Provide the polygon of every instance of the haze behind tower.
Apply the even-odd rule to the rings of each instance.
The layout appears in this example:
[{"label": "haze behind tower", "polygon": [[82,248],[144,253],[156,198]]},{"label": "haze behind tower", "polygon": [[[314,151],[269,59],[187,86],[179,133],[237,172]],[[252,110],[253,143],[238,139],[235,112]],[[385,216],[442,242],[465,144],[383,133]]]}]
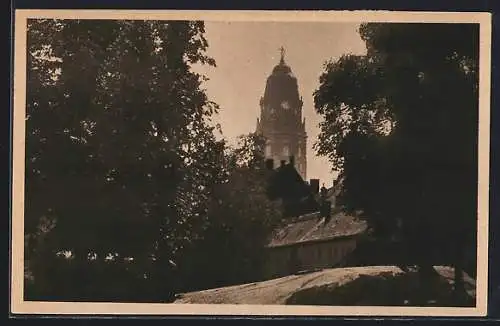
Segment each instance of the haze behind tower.
[{"label": "haze behind tower", "polygon": [[204,85],[210,98],[221,106],[220,112],[215,119],[221,126],[225,137],[234,145],[237,136],[255,131],[255,123],[260,114],[259,100],[263,96],[267,78],[280,59],[280,46],[286,48],[286,62],[291,68],[298,81],[299,92],[303,99],[303,116],[306,120],[307,144],[307,178],[317,178],[329,186],[335,175],[331,170],[331,165],[325,157],[318,157],[313,147],[319,133],[320,118],[314,110],[313,93],[319,85],[319,77],[324,70],[324,64],[327,60],[336,59],[345,53],[365,54],[366,48],[358,33],[359,23],[273,22],[206,22],[206,37],[209,43],[208,54],[216,60],[217,68],[196,67],[197,71],[204,74],[210,79]]}]

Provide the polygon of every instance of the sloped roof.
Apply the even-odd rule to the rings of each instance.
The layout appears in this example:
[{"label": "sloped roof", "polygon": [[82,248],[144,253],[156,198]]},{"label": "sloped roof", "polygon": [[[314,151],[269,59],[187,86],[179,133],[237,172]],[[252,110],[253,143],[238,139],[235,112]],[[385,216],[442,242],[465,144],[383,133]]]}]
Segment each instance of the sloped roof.
[{"label": "sloped roof", "polygon": [[272,199],[279,197],[293,198],[300,199],[309,196],[313,195],[310,189],[292,164],[288,163],[275,169],[275,173],[271,176],[270,181],[269,194]]},{"label": "sloped roof", "polygon": [[287,246],[306,242],[331,240],[336,238],[352,236],[364,232],[367,228],[366,222],[341,212],[339,212],[332,216],[326,224],[324,218],[320,216],[319,212],[304,215],[275,230],[267,247],[276,247]]},{"label": "sloped roof", "polygon": [[[363,302],[370,305],[388,305],[382,301],[382,296],[376,294],[380,291],[394,293],[390,290],[397,286],[396,292],[408,294],[407,300],[413,297],[414,282],[418,282],[417,273],[413,271],[405,272],[396,266],[365,266],[360,267],[327,269],[306,274],[292,275],[264,281],[179,294],[174,304],[243,304],[266,305],[291,304],[311,304],[312,299],[316,298],[319,300],[322,296],[329,295],[336,304],[330,303],[330,305],[341,305],[348,306],[359,305],[352,302],[355,297],[357,302]],[[446,266],[434,266],[440,276],[436,288],[443,293],[446,288],[452,289],[454,269]],[[465,288],[471,297],[476,297],[476,281],[464,272]],[[384,287],[375,286],[373,291],[363,291],[367,284],[374,284],[379,282],[385,283]],[[347,293],[350,295],[337,295],[337,290],[345,287],[351,287]],[[393,281],[399,277],[405,277],[405,281],[401,289],[401,283]],[[364,287],[355,287],[357,282],[363,282]],[[309,296],[301,295],[307,293],[312,294],[309,300],[304,300]],[[356,288],[361,289],[355,292]],[[301,296],[303,300],[298,300]]]}]

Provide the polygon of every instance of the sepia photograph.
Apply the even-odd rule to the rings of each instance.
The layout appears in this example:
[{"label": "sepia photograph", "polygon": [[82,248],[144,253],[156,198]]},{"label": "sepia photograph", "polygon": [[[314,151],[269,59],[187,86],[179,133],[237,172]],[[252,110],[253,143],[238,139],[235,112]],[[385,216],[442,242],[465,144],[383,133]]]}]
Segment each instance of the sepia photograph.
[{"label": "sepia photograph", "polygon": [[482,13],[336,12],[194,11],[17,10],[15,18],[11,280],[11,312],[30,314],[318,315],[485,316],[487,304],[490,74],[491,16]]}]

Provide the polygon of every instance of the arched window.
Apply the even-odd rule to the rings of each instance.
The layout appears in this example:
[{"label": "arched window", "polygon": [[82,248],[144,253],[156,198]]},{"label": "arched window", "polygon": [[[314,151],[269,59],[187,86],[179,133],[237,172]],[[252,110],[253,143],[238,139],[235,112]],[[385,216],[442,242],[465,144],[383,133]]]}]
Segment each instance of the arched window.
[{"label": "arched window", "polygon": [[288,157],[290,154],[290,149],[288,145],[286,143],[283,148],[283,156]]},{"label": "arched window", "polygon": [[265,151],[265,155],[266,157],[270,157],[272,155],[271,150],[271,146],[268,142],[268,144],[266,144]]}]

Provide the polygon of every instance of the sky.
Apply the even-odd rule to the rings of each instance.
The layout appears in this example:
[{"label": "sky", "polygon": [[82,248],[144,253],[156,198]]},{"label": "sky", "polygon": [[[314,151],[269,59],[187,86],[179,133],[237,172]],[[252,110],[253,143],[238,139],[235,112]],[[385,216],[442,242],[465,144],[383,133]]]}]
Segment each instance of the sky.
[{"label": "sky", "polygon": [[363,54],[367,50],[358,33],[358,24],[346,23],[302,22],[205,22],[206,36],[209,46],[206,54],[215,59],[217,67],[196,67],[195,70],[207,76],[209,80],[203,85],[210,99],[220,105],[221,109],[215,120],[221,124],[224,137],[234,144],[237,136],[255,131],[256,121],[260,114],[259,101],[264,92],[266,80],[275,65],[279,62],[281,45],[285,48],[285,60],[298,80],[300,94],[304,100],[303,115],[306,119],[307,145],[307,179],[316,178],[329,187],[337,173],[331,172],[331,165],[326,158],[317,156],[312,146],[317,139],[321,117],[314,112],[313,93],[319,86],[319,77],[324,70],[324,63],[330,59],[334,60],[344,54]]}]

